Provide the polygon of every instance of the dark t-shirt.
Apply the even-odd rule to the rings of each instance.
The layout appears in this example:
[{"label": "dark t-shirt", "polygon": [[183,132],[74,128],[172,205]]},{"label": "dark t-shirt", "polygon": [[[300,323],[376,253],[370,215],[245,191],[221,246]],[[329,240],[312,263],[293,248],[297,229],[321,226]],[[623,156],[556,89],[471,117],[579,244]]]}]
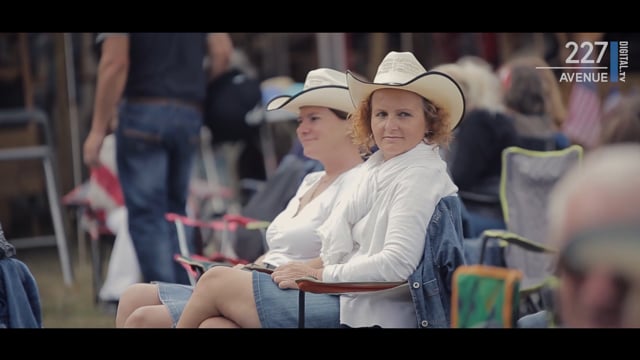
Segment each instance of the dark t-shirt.
[{"label": "dark t-shirt", "polygon": [[514,127],[513,120],[506,115],[478,109],[470,111],[460,125],[455,138],[455,150],[451,163],[451,174],[454,181],[461,191],[475,191],[486,186],[489,182],[498,180],[501,172],[502,150],[507,147],[519,145],[519,138]]},{"label": "dark t-shirt", "polygon": [[[130,64],[127,82],[124,92],[124,98],[141,97],[161,97],[181,99],[186,101],[199,102],[204,101],[207,79],[204,64],[204,60],[207,53],[206,33],[129,33],[130,41]],[[98,41],[103,39],[99,36]]]}]

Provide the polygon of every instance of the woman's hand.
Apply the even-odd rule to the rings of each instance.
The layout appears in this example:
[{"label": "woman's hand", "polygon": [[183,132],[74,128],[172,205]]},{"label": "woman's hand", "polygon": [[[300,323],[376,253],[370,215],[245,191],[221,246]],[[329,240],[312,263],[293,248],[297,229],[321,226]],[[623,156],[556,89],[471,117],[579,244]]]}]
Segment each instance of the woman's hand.
[{"label": "woman's hand", "polygon": [[282,289],[290,288],[293,289],[297,289],[298,287],[295,280],[306,276],[312,276],[317,278],[317,271],[320,269],[315,269],[301,262],[290,262],[276,268],[271,275],[272,278],[277,285]]}]

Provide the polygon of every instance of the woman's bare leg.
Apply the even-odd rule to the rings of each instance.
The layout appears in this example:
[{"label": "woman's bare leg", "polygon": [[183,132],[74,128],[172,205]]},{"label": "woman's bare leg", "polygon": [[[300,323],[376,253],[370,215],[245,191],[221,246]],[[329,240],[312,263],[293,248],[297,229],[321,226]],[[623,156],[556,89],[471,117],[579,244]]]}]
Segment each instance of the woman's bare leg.
[{"label": "woman's bare leg", "polygon": [[260,328],[260,323],[253,294],[252,273],[248,271],[219,266],[206,271],[196,284],[194,291],[183,312],[178,322],[177,327],[197,328],[207,319],[217,317],[223,317],[243,328]]},{"label": "woman's bare leg", "polygon": [[124,324],[125,328],[173,328],[173,321],[168,309],[165,305],[149,305],[140,307],[134,310],[126,320]]},{"label": "woman's bare leg", "polygon": [[223,317],[212,317],[205,320],[201,323],[199,327],[202,328],[239,328],[238,324],[234,322]]},{"label": "woman's bare leg", "polygon": [[[130,286],[124,291],[120,299],[116,315],[116,327],[119,328],[137,325],[144,327],[152,327],[150,326],[145,326],[144,323],[155,324],[166,324],[168,320],[168,327],[172,327],[172,320],[168,310],[161,302],[158,296],[158,288],[156,284],[138,283]],[[153,311],[158,314],[154,316],[147,320],[139,318],[141,315],[150,314],[150,310],[139,311],[137,310],[147,307],[157,307],[157,309],[165,308],[165,315],[163,316],[162,311]],[[135,312],[135,318],[129,320]],[[153,317],[160,316],[156,321]]]}]

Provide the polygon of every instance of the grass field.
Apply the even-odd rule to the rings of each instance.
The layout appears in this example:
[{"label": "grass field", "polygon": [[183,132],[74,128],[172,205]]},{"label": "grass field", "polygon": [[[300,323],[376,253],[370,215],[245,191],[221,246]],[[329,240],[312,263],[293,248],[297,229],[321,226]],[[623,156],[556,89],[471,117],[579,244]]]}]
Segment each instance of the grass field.
[{"label": "grass field", "polygon": [[72,260],[75,280],[73,286],[66,286],[63,280],[61,268],[56,247],[40,247],[42,248],[18,249],[16,257],[21,260],[29,267],[37,282],[40,294],[44,328],[115,328],[115,313],[113,309],[109,310],[95,303],[92,285],[92,273],[90,260],[80,261],[76,248],[72,249]]}]

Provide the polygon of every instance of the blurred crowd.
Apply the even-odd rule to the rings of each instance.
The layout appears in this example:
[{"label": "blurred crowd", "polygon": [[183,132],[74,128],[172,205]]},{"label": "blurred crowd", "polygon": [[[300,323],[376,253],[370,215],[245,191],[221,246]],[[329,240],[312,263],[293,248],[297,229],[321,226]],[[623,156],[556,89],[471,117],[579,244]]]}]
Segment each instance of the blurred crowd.
[{"label": "blurred crowd", "polygon": [[[564,83],[558,78],[568,56],[567,42],[594,44],[603,41],[629,41],[632,49],[637,34],[593,33],[474,33],[414,35],[409,46],[402,34],[349,34],[350,53],[346,70],[371,76],[384,53],[407,46],[424,65],[455,80],[464,96],[464,116],[449,145],[440,150],[464,206],[464,238],[474,239],[489,229],[508,229],[500,199],[503,150],[514,146],[533,151],[560,151],[576,144],[584,149],[584,160],[565,175],[549,195],[548,235],[557,251],[553,306],[521,318],[521,327],[640,327],[640,165],[640,94],[636,85],[640,83],[632,61],[624,83]],[[180,253],[174,227],[163,218],[169,212],[206,219],[228,213],[273,217],[282,210],[305,174],[317,170],[318,163],[308,162],[296,137],[297,117],[269,118],[263,110],[266,103],[278,95],[291,95],[301,90],[301,75],[317,66],[317,62],[292,55],[288,73],[282,73],[267,59],[257,64],[271,40],[254,34],[213,34],[189,38],[194,46],[172,49],[171,58],[156,58],[165,44],[151,36],[110,34],[76,39],[78,52],[89,48],[96,67],[91,68],[89,59],[72,53],[81,75],[71,81],[81,87],[87,75],[96,91],[78,91],[82,115],[91,121],[83,121],[84,161],[90,169],[100,164],[99,156],[103,140],[108,147],[111,171],[123,182],[117,222],[109,231],[119,236],[117,257],[131,260],[136,253],[138,261],[114,262],[109,274],[127,278],[113,290],[103,289],[104,301],[118,301],[125,287],[140,280],[188,283],[182,267],[172,261],[174,253]],[[53,114],[57,109],[55,74],[70,74],[48,62],[42,55],[54,52],[51,34],[0,33],[0,110],[21,107],[41,107]],[[0,221],[8,239],[20,232],[15,212],[24,202],[0,191]],[[196,192],[198,177],[219,188],[228,188],[224,207],[205,208],[222,190],[203,195]],[[268,182],[293,158],[301,160],[294,175],[287,176],[289,192]],[[70,146],[59,114],[52,116],[59,146]],[[202,233],[189,233],[191,252],[202,252],[204,239]],[[303,41],[292,35],[291,53],[308,51]],[[252,196],[261,199],[259,206],[270,205],[270,213],[252,212]],[[208,92],[217,91],[216,115],[210,115]],[[165,118],[175,126],[157,128],[147,118]],[[207,117],[232,119],[240,128],[212,122]],[[165,73],[167,81],[150,81],[152,71]],[[117,147],[106,138],[110,133],[121,139]],[[117,271],[131,265],[131,273],[119,276]],[[11,129],[0,123],[0,138]],[[223,255],[236,256],[243,251],[235,249]],[[202,127],[210,134],[202,138]],[[113,277],[106,284],[118,283]],[[159,196],[167,199],[158,205]],[[169,38],[179,44],[181,38]]]}]

